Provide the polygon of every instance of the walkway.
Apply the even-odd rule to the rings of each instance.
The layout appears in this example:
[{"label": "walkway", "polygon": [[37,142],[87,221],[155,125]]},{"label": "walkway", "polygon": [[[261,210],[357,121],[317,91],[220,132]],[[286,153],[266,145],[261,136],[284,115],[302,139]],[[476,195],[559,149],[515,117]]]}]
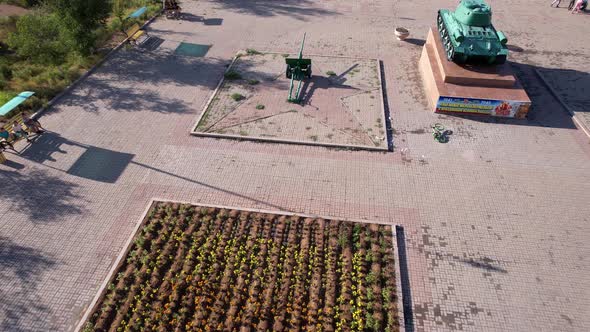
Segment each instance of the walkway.
[{"label": "walkway", "polygon": [[[513,1],[495,2],[495,18],[509,37],[516,66],[536,106],[529,121],[489,121],[479,118],[436,116],[427,111],[415,64],[426,32],[435,15],[430,1],[308,1],[185,1],[183,8],[190,14],[182,21],[160,19],[149,26],[150,34],[164,40],[156,50],[121,50],[41,118],[50,132],[0,169],[0,331],[71,331],[75,326],[152,197],[221,205],[282,210],[383,221],[404,226],[407,242],[415,331],[590,331],[590,271],[588,267],[590,218],[590,143],[532,72],[534,68],[568,67],[585,74],[590,64],[579,62],[576,54],[589,55],[589,47],[569,38],[571,31],[582,31],[586,17],[543,6],[531,11],[529,4]],[[349,152],[299,146],[248,143],[190,137],[188,133],[235,51],[247,48],[285,52],[297,49],[302,31],[309,32],[305,50],[311,54],[348,54],[382,59],[395,132],[396,153]],[[213,45],[205,59],[170,54],[180,41]],[[440,122],[455,131],[449,144],[436,144],[427,130],[433,122]],[[410,28],[412,43],[395,43],[392,32],[398,24]]]}]

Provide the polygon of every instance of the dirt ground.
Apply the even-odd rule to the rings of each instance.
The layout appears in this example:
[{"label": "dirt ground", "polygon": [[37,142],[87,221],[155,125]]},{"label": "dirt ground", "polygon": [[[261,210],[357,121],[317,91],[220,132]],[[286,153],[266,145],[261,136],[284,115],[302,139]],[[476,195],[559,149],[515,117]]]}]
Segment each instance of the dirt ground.
[{"label": "dirt ground", "polygon": [[30,11],[24,8],[12,5],[4,4],[0,4],[0,17],[5,16],[20,16],[24,15]]},{"label": "dirt ground", "polygon": [[323,56],[311,56],[313,77],[303,82],[300,95],[302,103],[291,103],[287,101],[290,81],[285,75],[285,64],[284,59],[288,54],[246,54],[238,58],[229,71],[239,74],[240,79],[225,79],[197,126],[198,132],[232,135],[247,137],[264,138],[344,145],[379,147],[386,148],[387,144],[385,134],[378,61],[374,59],[359,59]]}]

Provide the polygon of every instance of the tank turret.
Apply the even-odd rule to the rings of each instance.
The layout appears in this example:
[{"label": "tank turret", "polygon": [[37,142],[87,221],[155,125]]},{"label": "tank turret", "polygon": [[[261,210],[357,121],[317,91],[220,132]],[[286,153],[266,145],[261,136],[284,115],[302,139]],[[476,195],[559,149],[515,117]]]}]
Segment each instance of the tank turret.
[{"label": "tank turret", "polygon": [[505,62],[508,54],[507,43],[507,38],[501,31],[497,31],[492,24],[492,11],[490,6],[483,0],[462,0],[454,12],[444,9],[438,10],[437,25],[443,46],[445,49],[448,60],[458,63],[476,63],[501,64]]}]

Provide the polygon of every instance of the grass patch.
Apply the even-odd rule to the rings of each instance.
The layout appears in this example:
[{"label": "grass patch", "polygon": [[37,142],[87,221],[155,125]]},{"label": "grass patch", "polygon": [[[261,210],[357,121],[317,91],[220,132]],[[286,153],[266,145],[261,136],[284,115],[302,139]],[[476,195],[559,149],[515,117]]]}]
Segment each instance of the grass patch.
[{"label": "grass patch", "polygon": [[224,74],[224,78],[230,80],[237,80],[242,78],[242,77],[240,73],[233,70],[230,70]]},{"label": "grass patch", "polygon": [[265,106],[261,104],[258,104],[256,107],[257,110],[261,110],[265,109]]},{"label": "grass patch", "polygon": [[240,130],[239,133],[240,136],[248,136],[248,132],[244,130]]},{"label": "grass patch", "polygon": [[326,74],[329,76],[336,76],[337,74],[333,71],[329,70],[331,71],[327,71]]},{"label": "grass patch", "polygon": [[312,135],[308,137],[310,138],[308,139],[310,139],[315,142],[319,141],[318,140],[318,136],[316,135]]},{"label": "grass patch", "polygon": [[[16,17],[0,17],[0,106],[22,91],[34,91],[35,95],[30,98],[11,113],[11,117],[24,111],[35,111],[42,107],[103,58],[109,50],[122,40],[121,21],[113,11],[105,24],[85,33],[94,35],[94,42],[91,46],[90,54],[80,53],[72,50],[74,47],[66,43],[61,44],[67,52],[57,55],[50,61],[44,58],[40,60],[20,55],[16,50],[9,47],[8,36],[17,31],[17,21],[27,15]],[[158,11],[162,4],[149,4],[147,12],[139,19],[129,19],[125,21],[126,26],[135,23],[142,25],[146,19]],[[0,3],[11,3],[28,8],[41,1],[29,0],[0,0]],[[137,1],[122,2],[124,17],[137,9]],[[48,15],[52,13],[43,13]]]},{"label": "grass patch", "polygon": [[257,55],[262,54],[262,53],[254,49],[248,48],[246,51],[247,55]]},{"label": "grass patch", "polygon": [[256,85],[260,83],[259,80],[255,79],[250,79],[246,82],[250,85]]},{"label": "grass patch", "polygon": [[243,95],[239,93],[234,93],[230,96],[234,101],[238,102],[236,101],[240,101],[246,98]]}]

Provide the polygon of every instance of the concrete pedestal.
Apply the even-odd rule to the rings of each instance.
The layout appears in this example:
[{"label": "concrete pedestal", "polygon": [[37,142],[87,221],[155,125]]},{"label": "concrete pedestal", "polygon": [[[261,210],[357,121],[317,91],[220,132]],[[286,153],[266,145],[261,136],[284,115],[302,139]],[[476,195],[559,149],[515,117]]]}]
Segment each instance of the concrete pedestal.
[{"label": "concrete pedestal", "polygon": [[423,48],[419,66],[428,100],[435,113],[445,113],[481,114],[504,117],[524,118],[529,110],[531,102],[526,93],[514,75],[509,64],[490,66],[461,66],[447,60],[436,28],[431,28],[426,42]]}]

